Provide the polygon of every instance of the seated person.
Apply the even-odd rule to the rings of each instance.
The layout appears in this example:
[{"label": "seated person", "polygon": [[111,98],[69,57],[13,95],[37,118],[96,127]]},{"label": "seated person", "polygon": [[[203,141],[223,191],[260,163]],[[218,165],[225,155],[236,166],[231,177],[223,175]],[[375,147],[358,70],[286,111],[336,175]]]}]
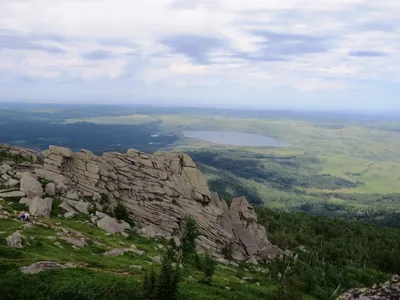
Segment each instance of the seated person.
[{"label": "seated person", "polygon": [[25,211],[21,211],[19,214],[19,215],[18,219],[22,221],[25,220]]}]

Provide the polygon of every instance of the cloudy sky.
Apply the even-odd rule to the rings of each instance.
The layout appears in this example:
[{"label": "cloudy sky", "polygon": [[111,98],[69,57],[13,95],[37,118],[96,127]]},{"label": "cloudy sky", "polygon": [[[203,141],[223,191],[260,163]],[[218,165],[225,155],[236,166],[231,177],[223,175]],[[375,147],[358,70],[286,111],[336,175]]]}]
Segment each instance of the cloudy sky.
[{"label": "cloudy sky", "polygon": [[381,110],[400,111],[400,0],[145,0],[0,0],[0,101],[43,101],[81,103],[153,103],[196,105],[307,109]]}]

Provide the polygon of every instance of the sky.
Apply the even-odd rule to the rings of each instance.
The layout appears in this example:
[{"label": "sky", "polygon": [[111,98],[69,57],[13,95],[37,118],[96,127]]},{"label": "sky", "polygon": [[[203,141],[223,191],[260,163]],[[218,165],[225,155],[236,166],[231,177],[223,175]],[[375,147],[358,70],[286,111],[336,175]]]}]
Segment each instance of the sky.
[{"label": "sky", "polygon": [[65,103],[140,104],[160,103],[190,106],[233,107],[284,109],[367,111],[400,111],[400,0],[148,0],[0,0],[0,101],[61,102]]}]

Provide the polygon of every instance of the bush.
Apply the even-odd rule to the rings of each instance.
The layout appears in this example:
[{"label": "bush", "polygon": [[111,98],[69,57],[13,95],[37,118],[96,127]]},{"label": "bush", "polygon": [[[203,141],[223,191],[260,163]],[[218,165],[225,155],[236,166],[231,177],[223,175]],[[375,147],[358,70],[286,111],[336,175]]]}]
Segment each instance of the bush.
[{"label": "bush", "polygon": [[126,208],[122,203],[120,200],[117,204],[113,211],[113,214],[115,218],[119,220],[123,220],[133,226],[134,226],[134,224],[130,217],[128,212]]},{"label": "bush", "polygon": [[157,286],[156,285],[157,281],[156,283],[157,278],[156,273],[155,274],[154,269],[152,269],[149,276],[146,272],[143,284],[143,298],[146,299],[155,299],[156,295],[155,294]]},{"label": "bush", "polygon": [[204,257],[203,264],[203,281],[207,283],[207,284],[211,284],[212,280],[212,276],[214,275],[217,263],[216,262],[212,256],[208,253],[206,253]]},{"label": "bush", "polygon": [[233,259],[233,247],[232,243],[229,243],[225,245],[222,250],[222,254],[224,257],[226,259],[230,261],[234,260]]},{"label": "bush", "polygon": [[151,271],[149,275],[146,273],[144,280],[142,289],[142,293],[143,299],[150,300],[176,300],[178,296],[178,284],[180,280],[180,274],[178,266],[173,267],[172,262],[167,254],[163,259],[162,267],[160,273],[156,274],[153,269]]}]

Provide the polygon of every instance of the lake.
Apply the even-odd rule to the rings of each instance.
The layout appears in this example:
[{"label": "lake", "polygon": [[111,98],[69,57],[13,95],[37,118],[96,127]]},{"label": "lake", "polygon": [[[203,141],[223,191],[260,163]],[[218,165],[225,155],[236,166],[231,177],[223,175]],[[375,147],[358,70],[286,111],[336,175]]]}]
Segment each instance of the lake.
[{"label": "lake", "polygon": [[217,144],[230,145],[242,146],[259,147],[284,147],[290,145],[287,143],[279,142],[273,138],[260,135],[256,134],[240,132],[230,131],[183,131],[183,135],[188,138],[200,139],[204,141]]}]

